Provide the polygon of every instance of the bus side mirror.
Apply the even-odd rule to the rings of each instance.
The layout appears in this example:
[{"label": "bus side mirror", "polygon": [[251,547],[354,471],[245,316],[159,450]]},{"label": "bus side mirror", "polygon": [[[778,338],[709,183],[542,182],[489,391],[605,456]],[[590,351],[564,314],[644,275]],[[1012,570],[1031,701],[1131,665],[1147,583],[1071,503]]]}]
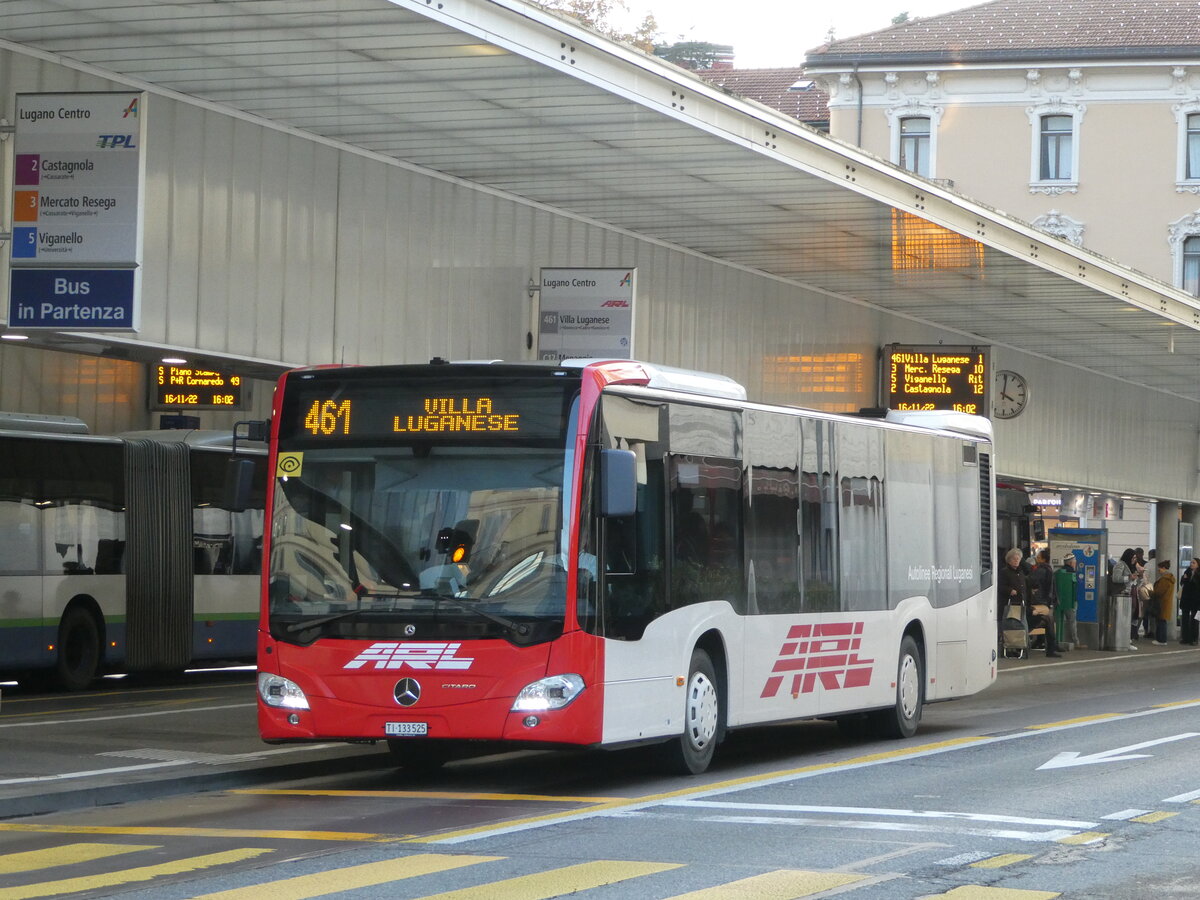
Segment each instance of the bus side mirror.
[{"label": "bus side mirror", "polygon": [[252,493],[255,470],[255,461],[247,457],[236,457],[228,460],[225,476],[225,508],[232,512],[243,512],[249,507]]},{"label": "bus side mirror", "polygon": [[635,515],[637,507],[636,454],[631,450],[603,449],[600,456],[600,515],[604,517],[623,517]]}]

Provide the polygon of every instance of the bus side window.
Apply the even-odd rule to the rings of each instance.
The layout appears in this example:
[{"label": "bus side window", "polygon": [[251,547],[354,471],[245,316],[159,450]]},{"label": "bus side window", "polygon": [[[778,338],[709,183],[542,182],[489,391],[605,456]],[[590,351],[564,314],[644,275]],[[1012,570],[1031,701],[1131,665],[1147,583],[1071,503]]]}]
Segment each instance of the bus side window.
[{"label": "bus side window", "polygon": [[663,570],[665,553],[663,461],[659,458],[646,460],[645,483],[638,484],[638,511],[636,516],[604,520],[604,636],[624,640],[639,640],[650,622],[665,611]]}]

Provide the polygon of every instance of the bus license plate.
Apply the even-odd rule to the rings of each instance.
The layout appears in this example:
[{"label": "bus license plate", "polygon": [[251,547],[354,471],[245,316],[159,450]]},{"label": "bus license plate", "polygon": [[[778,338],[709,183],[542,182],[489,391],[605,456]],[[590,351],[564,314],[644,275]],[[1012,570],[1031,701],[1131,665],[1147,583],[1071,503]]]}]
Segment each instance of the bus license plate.
[{"label": "bus license plate", "polygon": [[427,735],[428,727],[427,723],[423,722],[387,722],[385,725],[385,734],[389,736],[420,736]]}]

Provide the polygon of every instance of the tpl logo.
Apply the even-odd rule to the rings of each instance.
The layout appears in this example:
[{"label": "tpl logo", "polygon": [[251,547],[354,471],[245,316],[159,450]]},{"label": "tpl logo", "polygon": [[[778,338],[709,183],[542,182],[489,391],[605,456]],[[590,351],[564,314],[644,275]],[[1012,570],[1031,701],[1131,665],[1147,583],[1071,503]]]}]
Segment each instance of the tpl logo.
[{"label": "tpl logo", "polygon": [[869,685],[874,659],[859,659],[864,622],[832,623],[796,625],[790,629],[760,696],[771,699],[777,695],[787,675],[791,675],[791,695],[796,698],[802,693],[811,693],[818,682],[826,691]]},{"label": "tpl logo", "polygon": [[420,670],[467,670],[474,663],[474,658],[459,658],[455,656],[462,643],[428,642],[380,642],[373,645],[360,653],[342,668],[347,669],[359,669],[370,666],[377,670],[401,669],[405,667]]},{"label": "tpl logo", "polygon": [[120,134],[103,134],[98,136],[96,146],[100,149],[137,149],[133,134],[122,135]]},{"label": "tpl logo", "polygon": [[631,306],[630,301],[622,299],[610,299],[601,304],[601,308],[627,308]]}]

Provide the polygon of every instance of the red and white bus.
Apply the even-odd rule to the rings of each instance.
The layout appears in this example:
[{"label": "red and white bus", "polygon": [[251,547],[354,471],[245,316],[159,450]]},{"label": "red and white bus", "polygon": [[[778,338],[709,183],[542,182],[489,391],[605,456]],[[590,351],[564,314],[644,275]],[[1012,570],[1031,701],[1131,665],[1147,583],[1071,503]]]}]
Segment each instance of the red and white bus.
[{"label": "red and white bus", "polygon": [[988,420],[954,413],[853,417],[747,402],[743,387],[724,377],[627,361],[568,361],[557,364],[447,364],[437,360],[426,366],[300,369],[282,376],[273,414],[258,687],[260,732],[267,742],[385,740],[402,765],[433,766],[457,754],[470,742],[613,748],[658,741],[678,771],[701,773],[728,729],[805,718],[834,718],[850,729],[906,738],[916,732],[924,703],[967,695],[991,685],[996,673],[991,434]]}]

